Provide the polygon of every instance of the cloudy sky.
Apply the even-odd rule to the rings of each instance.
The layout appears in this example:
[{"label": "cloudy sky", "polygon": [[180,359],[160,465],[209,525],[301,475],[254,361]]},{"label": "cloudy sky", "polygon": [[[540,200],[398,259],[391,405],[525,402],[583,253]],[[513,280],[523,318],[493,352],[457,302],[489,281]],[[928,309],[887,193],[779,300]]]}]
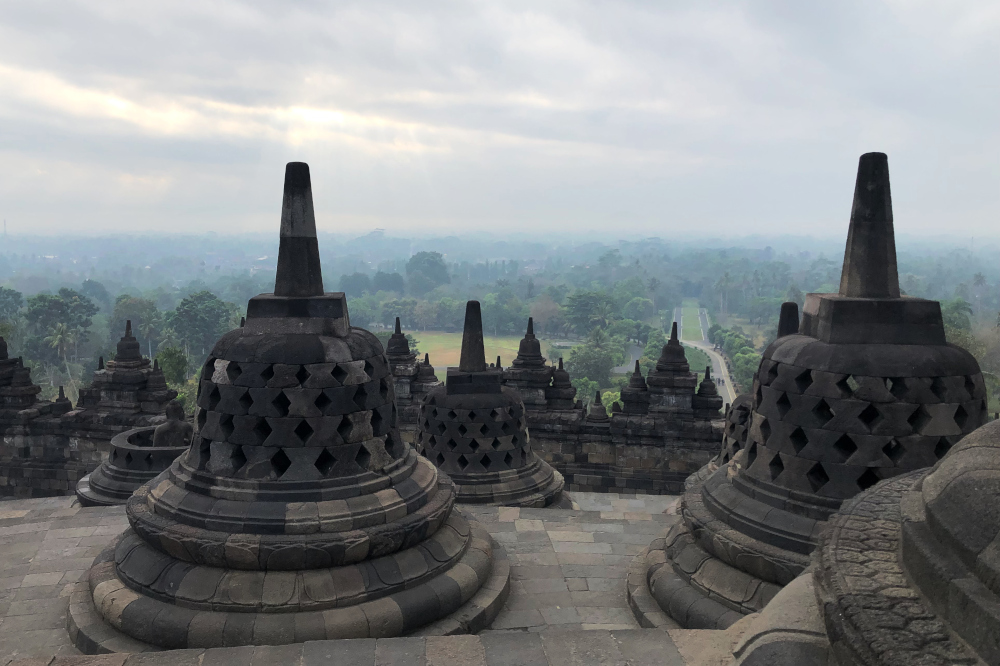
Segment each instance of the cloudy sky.
[{"label": "cloudy sky", "polygon": [[311,164],[319,228],[330,231],[457,232],[599,233],[609,237],[682,234],[792,233],[842,237],[847,225],[858,155],[870,151],[888,152],[898,235],[1000,235],[1000,4],[994,0],[839,0],[827,2],[526,1],[522,2],[309,2],[0,0],[0,213],[13,233],[103,231],[266,231],[277,227],[284,162],[297,159]]}]

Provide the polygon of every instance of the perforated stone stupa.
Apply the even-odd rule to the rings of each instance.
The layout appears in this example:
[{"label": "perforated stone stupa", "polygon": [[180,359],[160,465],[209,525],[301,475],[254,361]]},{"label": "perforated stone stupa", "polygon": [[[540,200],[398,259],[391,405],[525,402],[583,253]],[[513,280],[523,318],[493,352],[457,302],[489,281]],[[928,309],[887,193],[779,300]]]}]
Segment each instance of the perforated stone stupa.
[{"label": "perforated stone stupa", "polygon": [[887,158],[883,153],[869,153],[860,160],[839,294],[808,294],[802,323],[796,333],[788,315],[783,317],[782,335],[766,349],[754,380],[746,443],[725,465],[685,493],[679,509],[684,520],[649,548],[648,586],[661,607],[686,628],[722,628],[759,609],[807,566],[824,521],[846,501],[882,480],[937,463],[958,440],[986,420],[986,391],[977,362],[967,351],[946,343],[938,302],[899,296]]},{"label": "perforated stone stupa", "polygon": [[334,638],[397,636],[419,630],[429,634],[474,632],[487,625],[503,605],[510,571],[502,551],[486,532],[454,510],[454,483],[399,438],[389,364],[375,335],[350,325],[345,295],[323,291],[308,166],[292,162],[286,168],[275,292],[250,299],[245,325],[222,336],[204,364],[198,396],[197,433],[187,453],[129,499],[125,508],[131,527],[110,543],[88,572],[92,604],[73,604],[69,624],[74,643],[85,652],[136,650],[148,645],[171,648],[279,644]]},{"label": "perforated stone stupa", "polygon": [[546,506],[562,500],[563,477],[533,452],[530,443],[524,404],[517,390],[502,385],[502,369],[486,367],[480,305],[478,301],[469,301],[467,305],[460,364],[458,368],[448,368],[446,385],[431,389],[421,407],[417,441],[422,453],[455,481],[460,502],[526,506]]}]

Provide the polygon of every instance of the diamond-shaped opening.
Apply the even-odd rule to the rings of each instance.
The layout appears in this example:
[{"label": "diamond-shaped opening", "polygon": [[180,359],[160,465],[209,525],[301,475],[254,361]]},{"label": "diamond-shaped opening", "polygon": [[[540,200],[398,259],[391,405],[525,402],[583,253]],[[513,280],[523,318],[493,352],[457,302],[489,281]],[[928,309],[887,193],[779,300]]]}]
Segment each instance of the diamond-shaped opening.
[{"label": "diamond-shaped opening", "polygon": [[291,461],[281,448],[276,453],[271,456],[270,461],[271,466],[277,478],[279,478],[288,470],[291,465]]},{"label": "diamond-shaped opening", "polygon": [[428,437],[428,443],[433,446],[437,445],[437,440],[435,436],[432,435]]},{"label": "diamond-shaped opening", "polygon": [[810,370],[805,370],[796,377],[795,380],[796,386],[800,393],[804,393],[809,388],[813,382]]},{"label": "diamond-shaped opening", "polygon": [[505,464],[509,467],[512,463],[514,459],[510,452],[507,452],[503,460]]},{"label": "diamond-shaped opening", "polygon": [[131,452],[127,452],[125,458],[126,464],[131,464],[131,463],[133,459]]},{"label": "diamond-shaped opening", "polygon": [[238,377],[242,374],[242,370],[240,366],[237,362],[230,361],[227,366],[226,373],[230,383],[234,383]]},{"label": "diamond-shaped opening", "polygon": [[829,404],[824,399],[820,399],[813,409],[812,411],[819,421],[821,426],[833,419],[835,415]]},{"label": "diamond-shaped opening", "polygon": [[249,411],[253,404],[253,399],[251,395],[248,390],[244,390],[241,395],[238,401],[242,409],[247,412]]},{"label": "diamond-shaped opening", "polygon": [[349,373],[346,368],[340,365],[336,365],[331,371],[331,376],[342,385],[349,375]]},{"label": "diamond-shaped opening", "polygon": [[780,454],[776,454],[772,459],[768,466],[772,480],[776,480],[784,469],[784,466]]},{"label": "diamond-shaped opening", "polygon": [[946,437],[941,437],[938,441],[936,445],[934,450],[934,454],[938,460],[944,457],[948,452],[952,446],[951,441],[950,443]]},{"label": "diamond-shaped opening", "polygon": [[372,410],[371,414],[370,423],[374,436],[380,436],[384,434],[383,429],[384,420],[381,414],[378,410]]},{"label": "diamond-shaped opening", "polygon": [[456,412],[454,410],[450,410],[447,415],[447,419],[453,421],[457,420],[458,416]]},{"label": "diamond-shaped opening", "polygon": [[[110,456],[110,462],[114,462],[117,461],[118,455],[118,454],[117,450],[112,450]],[[30,446],[29,448],[29,456],[30,454]]]},{"label": "diamond-shaped opening", "polygon": [[267,364],[260,373],[260,377],[264,380],[265,383],[269,381],[273,378],[274,374],[273,366]]},{"label": "diamond-shaped opening", "polygon": [[230,460],[232,467],[234,473],[238,471],[246,464],[247,460],[246,456],[241,446],[235,446],[230,455]]},{"label": "diamond-shaped opening", "polygon": [[859,420],[870,430],[873,428],[875,423],[880,419],[881,415],[877,408],[873,405],[869,404],[865,408],[858,416]]},{"label": "diamond-shaped opening", "polygon": [[439,422],[437,426],[437,429],[438,433],[442,435],[446,433],[447,427],[443,422]]},{"label": "diamond-shaped opening", "polygon": [[299,369],[296,374],[296,379],[300,385],[304,384],[308,379],[310,377],[310,373],[304,365],[299,367]]},{"label": "diamond-shaped opening", "polygon": [[518,436],[516,434],[511,436],[511,441],[512,445],[518,445],[520,441]]},{"label": "diamond-shaped opening", "polygon": [[259,443],[263,443],[271,433],[272,429],[264,418],[258,418],[253,430],[259,441]]},{"label": "diamond-shaped opening", "polygon": [[281,417],[286,417],[288,414],[290,404],[290,400],[282,390],[272,401],[272,405],[277,412],[277,415]]},{"label": "diamond-shaped opening", "polygon": [[454,451],[457,447],[457,443],[454,439],[450,439],[446,442],[446,446],[448,446],[450,450]]},{"label": "diamond-shaped opening", "polygon": [[299,423],[294,430],[294,434],[298,437],[303,444],[306,444],[314,432],[314,429],[309,425],[307,421],[303,419]]},{"label": "diamond-shaped opening", "polygon": [[202,380],[211,380],[214,373],[216,359],[210,356],[203,367],[201,377]]},{"label": "diamond-shaped opening", "polygon": [[365,409],[367,401],[368,396],[368,392],[364,385],[358,385],[355,392],[354,399],[355,404],[361,409]]},{"label": "diamond-shaped opening", "polygon": [[198,454],[197,469],[201,470],[205,469],[211,456],[211,441],[205,438],[201,438],[199,446]]},{"label": "diamond-shaped opening", "polygon": [[923,405],[920,405],[910,416],[907,421],[916,433],[921,433],[924,428],[928,425],[932,419],[931,415],[927,411]]},{"label": "diamond-shaped opening", "polygon": [[461,436],[465,436],[466,435],[468,431],[464,424],[460,424],[458,427],[458,431]]},{"label": "diamond-shaped opening", "polygon": [[486,436],[489,432],[489,427],[484,423],[479,429],[479,433],[484,436]]},{"label": "diamond-shaped opening", "polygon": [[501,426],[501,430],[505,435],[510,433],[511,427],[510,429],[510,425],[508,421],[504,421]]},{"label": "diamond-shaped opening", "polygon": [[876,484],[881,480],[874,468],[869,467],[865,471],[857,480],[856,483],[861,490],[866,490]]},{"label": "diamond-shaped opening", "polygon": [[232,415],[225,415],[220,418],[219,425],[220,430],[224,438],[228,440],[234,432],[234,424]]},{"label": "diamond-shaped opening", "polygon": [[499,450],[499,449],[502,444],[498,438],[493,438],[491,445],[494,450]]},{"label": "diamond-shaped opening", "polygon": [[336,463],[336,459],[328,450],[324,448],[315,461],[314,465],[321,475],[325,476],[328,475]]},{"label": "diamond-shaped opening", "polygon": [[468,467],[469,461],[464,454],[459,456],[457,459],[457,463],[460,469],[464,470]]},{"label": "diamond-shaped opening", "polygon": [[[429,405],[436,405],[436,397],[432,395],[428,398],[428,400],[427,401]],[[435,411],[435,417],[437,413],[437,412],[436,408]]]},{"label": "diamond-shaped opening", "polygon": [[908,389],[907,383],[905,378],[890,378],[886,380],[886,388],[895,398],[900,399],[906,396]]},{"label": "diamond-shaped opening", "polygon": [[883,453],[895,464],[897,464],[904,454],[906,449],[895,439],[891,439],[882,449]]},{"label": "diamond-shaped opening", "polygon": [[833,447],[842,457],[845,462],[859,449],[849,435],[844,434],[834,443]]},{"label": "diamond-shaped opening", "polygon": [[964,385],[970,399],[974,398],[976,387],[975,381],[974,381],[972,376],[965,376],[965,380]]},{"label": "diamond-shaped opening", "polygon": [[400,454],[399,446],[401,442],[390,433],[385,439],[384,446],[387,453],[394,458],[398,457]]},{"label": "diamond-shaped opening", "polygon": [[817,463],[807,472],[806,477],[809,482],[813,492],[818,492],[830,480],[821,463]]},{"label": "diamond-shaped opening", "polygon": [[380,379],[379,392],[380,396],[383,401],[387,401],[389,398],[389,381],[385,378]]},{"label": "diamond-shaped opening", "polygon": [[499,412],[496,409],[492,409],[489,416],[492,420],[496,420],[499,416]]},{"label": "diamond-shaped opening", "polygon": [[765,385],[770,385],[778,376],[779,372],[777,363],[772,363],[766,374],[765,378],[766,380]]},{"label": "diamond-shaped opening", "polygon": [[945,383],[941,377],[934,377],[931,383],[930,390],[939,400],[944,401],[947,392],[947,388]]},{"label": "diamond-shaped opening", "polygon": [[435,460],[436,466],[441,467],[445,462],[445,457],[439,452],[436,457]]},{"label": "diamond-shaped opening", "polygon": [[145,457],[143,461],[145,466],[147,470],[151,469],[153,464],[153,457],[152,453],[148,453]]},{"label": "diamond-shaped opening", "polygon": [[841,398],[848,398],[852,396],[853,392],[852,386],[850,385],[849,380],[854,379],[848,375],[836,383],[837,388],[841,391]]},{"label": "diamond-shaped opening", "polygon": [[468,414],[468,420],[471,421],[475,421],[477,417],[475,412],[471,410],[470,410]]},{"label": "diamond-shaped opening", "polygon": [[475,452],[479,449],[480,445],[480,444],[478,440],[474,438],[475,439],[472,439],[469,445],[470,449],[474,452]]},{"label": "diamond-shaped opening", "polygon": [[488,471],[493,463],[492,459],[488,455],[484,454],[480,460],[480,464]]},{"label": "diamond-shaped opening", "polygon": [[215,410],[219,403],[221,399],[221,395],[219,390],[217,386],[213,385],[211,391],[209,395],[209,410]]},{"label": "diamond-shaped opening", "polygon": [[199,430],[203,429],[207,421],[207,411],[201,408],[198,412],[197,421]]},{"label": "diamond-shaped opening", "polygon": [[370,379],[374,379],[375,369],[373,365],[367,360],[364,363],[363,369]]},{"label": "diamond-shaped opening", "polygon": [[762,389],[758,384],[755,394],[754,400],[752,405],[753,409],[758,409],[761,404],[763,400]]},{"label": "diamond-shaped opening", "polygon": [[364,470],[368,470],[371,456],[366,447],[360,446],[355,457],[355,463]]},{"label": "diamond-shaped opening", "polygon": [[954,415],[954,419],[959,428],[964,430],[967,423],[969,419],[969,415],[963,406],[959,405],[956,409]]},{"label": "diamond-shaped opening", "polygon": [[780,398],[776,402],[780,418],[783,419],[788,412],[791,408],[791,403],[787,395],[787,393],[783,392]]},{"label": "diamond-shaped opening", "polygon": [[805,433],[801,427],[796,427],[789,436],[789,439],[797,455],[808,445],[808,439]]},{"label": "diamond-shaped opening", "polygon": [[766,418],[762,418],[760,425],[760,431],[762,439],[761,443],[766,444],[771,434],[771,428]]},{"label": "diamond-shaped opening", "polygon": [[315,407],[322,413],[325,414],[326,408],[333,402],[325,392],[318,395],[314,402]]},{"label": "diamond-shaped opening", "polygon": [[747,458],[746,456],[747,463],[746,465],[748,470],[753,464],[757,456],[757,443],[753,442],[747,451]]},{"label": "diamond-shaped opening", "polygon": [[343,416],[336,430],[343,440],[347,441],[349,438],[354,425],[348,416]]}]

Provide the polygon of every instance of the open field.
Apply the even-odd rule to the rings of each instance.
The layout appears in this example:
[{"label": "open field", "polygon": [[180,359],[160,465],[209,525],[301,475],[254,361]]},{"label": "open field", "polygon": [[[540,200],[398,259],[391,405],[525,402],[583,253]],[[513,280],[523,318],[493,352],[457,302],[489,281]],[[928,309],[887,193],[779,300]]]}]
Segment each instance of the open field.
[{"label": "open field", "polygon": [[683,326],[681,336],[682,340],[690,340],[701,341],[703,338],[700,324],[699,313],[699,305],[697,299],[684,299],[682,306],[682,322]]},{"label": "open field", "polygon": [[685,356],[688,362],[691,371],[697,374],[700,382],[703,377],[706,366],[710,365],[711,361],[707,353],[697,348],[690,346],[684,346]]},{"label": "open field", "polygon": [[[417,340],[420,354],[429,353],[431,362],[439,379],[444,380],[447,367],[458,366],[461,354],[462,332],[451,333],[439,331],[407,331]],[[483,336],[487,363],[494,362],[498,354],[501,356],[501,361],[504,366],[509,366],[517,354],[521,336]],[[543,355],[552,360],[548,343],[540,339]]]}]

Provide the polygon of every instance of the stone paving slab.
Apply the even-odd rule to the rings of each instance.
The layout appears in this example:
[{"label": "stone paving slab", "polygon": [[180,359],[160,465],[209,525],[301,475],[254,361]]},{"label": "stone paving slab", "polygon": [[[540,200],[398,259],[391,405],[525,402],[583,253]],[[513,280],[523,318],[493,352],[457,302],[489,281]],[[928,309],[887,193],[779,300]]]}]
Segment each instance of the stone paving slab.
[{"label": "stone paving slab", "polygon": [[[485,636],[515,634],[527,645],[544,645],[525,635],[582,630],[603,631],[608,636],[640,628],[628,606],[626,579],[631,560],[678,519],[668,512],[676,498],[661,496],[620,497],[612,494],[573,493],[582,510],[460,506],[466,515],[480,522],[507,551],[511,566],[511,591],[505,606],[489,630],[481,634],[487,647],[493,639]],[[70,592],[110,538],[128,527],[123,507],[78,507],[70,497],[0,501],[0,666],[13,660],[39,656],[45,664],[52,656],[77,655],[65,629]],[[536,663],[565,663],[560,656]],[[486,664],[505,663],[499,653]],[[202,666],[210,664],[208,652],[201,659]],[[449,663],[428,661],[400,663]],[[384,650],[397,649],[390,643]]]}]

